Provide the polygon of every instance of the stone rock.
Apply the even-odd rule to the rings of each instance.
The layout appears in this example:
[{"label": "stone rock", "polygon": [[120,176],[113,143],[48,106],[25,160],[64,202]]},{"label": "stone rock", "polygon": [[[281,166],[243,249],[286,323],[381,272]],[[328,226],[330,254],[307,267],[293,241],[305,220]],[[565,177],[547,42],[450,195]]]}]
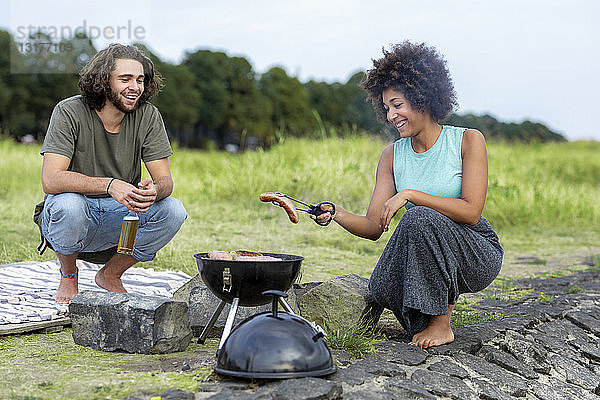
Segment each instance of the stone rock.
[{"label": "stone rock", "polygon": [[463,366],[465,366],[481,375],[489,380],[501,390],[515,397],[522,397],[526,395],[527,391],[527,381],[517,375],[513,374],[494,364],[492,364],[479,357],[469,354],[458,354],[453,357]]},{"label": "stone rock", "polygon": [[[190,324],[195,336],[199,336],[211,317],[213,313],[221,303],[221,299],[217,298],[203,283],[191,289],[189,297],[189,313]],[[237,310],[233,326],[235,326],[245,319],[257,313],[267,311],[271,308],[270,304],[257,307],[247,307],[239,306]],[[231,303],[226,303],[213,327],[208,333],[208,337],[220,337],[226,322],[227,317],[231,307]]]},{"label": "stone rock", "polygon": [[506,353],[493,347],[485,344],[479,352],[479,354],[487,361],[496,364],[501,367],[508,370],[519,374],[528,379],[538,379],[539,377],[537,373],[535,373],[533,369],[522,363],[509,353]]},{"label": "stone rock", "polygon": [[457,364],[447,359],[443,359],[439,361],[431,364],[428,367],[429,370],[446,374],[460,379],[464,379],[469,377],[469,373],[465,369],[461,367]]},{"label": "stone rock", "polygon": [[456,400],[476,400],[479,398],[476,393],[471,390],[461,379],[441,373],[423,369],[417,369],[412,374],[410,378],[414,381],[421,385],[430,392],[436,395],[441,396],[449,397]]},{"label": "stone rock", "polygon": [[514,315],[518,315],[516,316],[502,319],[501,321],[491,321],[498,329],[498,331],[503,333],[507,330],[522,331],[525,327],[529,326],[534,325],[537,320],[532,310],[528,307],[522,307],[519,312],[515,312]]},{"label": "stone rock", "polygon": [[444,355],[450,355],[462,353],[474,354],[480,350],[484,342],[489,341],[500,334],[493,327],[493,325],[485,324],[462,327],[455,329],[455,339],[453,342],[432,348],[427,350],[433,354]]},{"label": "stone rock", "polygon": [[548,351],[557,352],[563,355],[574,359],[578,357],[578,353],[574,347],[570,345],[568,341],[564,339],[557,335],[547,334],[537,334],[533,331],[531,335],[535,335],[535,341],[543,345]]},{"label": "stone rock", "polygon": [[465,353],[472,354],[476,353],[480,349],[483,344],[480,338],[475,336],[463,335],[459,335],[455,333],[455,340],[450,343],[435,347],[429,350],[432,354],[443,355],[451,355],[461,353]]},{"label": "stone rock", "polygon": [[385,335],[389,337],[397,336],[406,332],[400,323],[391,310],[385,308],[381,314],[381,315],[376,327],[378,331]]},{"label": "stone rock", "polygon": [[[355,359],[341,350],[335,350],[333,354],[340,364],[337,372],[323,379],[315,379],[316,386],[294,382],[258,380],[238,382],[228,379],[199,387],[194,399],[237,399],[272,400],[275,392],[292,399],[288,385],[306,391],[308,398],[329,398],[331,391],[319,389],[325,382],[343,387],[343,399],[394,399],[477,398],[489,400],[507,400],[517,397],[534,400],[574,399],[591,400],[600,398],[600,335],[595,334],[600,315],[600,269],[557,278],[522,280],[518,287],[532,287],[536,290],[530,295],[504,303],[488,299],[472,307],[479,311],[502,313],[514,317],[490,321],[455,329],[455,342],[425,350],[407,344],[411,338],[404,332],[393,332],[394,337],[376,345],[377,352],[364,359]],[[323,286],[318,282],[293,286],[298,299]],[[550,301],[537,301],[540,290],[554,298]],[[583,291],[565,294],[566,290],[574,286],[584,287]],[[356,287],[366,287],[366,279]],[[303,391],[296,398],[304,398]],[[194,290],[189,290],[188,299]],[[359,296],[362,302],[366,296]]]},{"label": "stone rock", "polygon": [[588,336],[584,330],[579,326],[569,321],[569,315],[577,315],[569,313],[567,315],[567,320],[563,319],[554,320],[546,323],[542,323],[536,326],[535,329],[545,335],[557,338],[564,342],[569,342],[575,340],[583,341],[584,342],[588,340]]},{"label": "stone rock", "polygon": [[594,318],[593,316],[594,314],[587,311],[578,311],[568,312],[565,317],[579,327],[584,329],[596,335],[596,336],[600,336],[600,319]]},{"label": "stone rock", "polygon": [[107,293],[92,291],[82,291],[73,298],[69,305],[69,314],[72,323],[74,343],[105,351],[123,350],[132,353],[166,353],[182,351],[186,349],[192,336],[192,332],[189,325],[188,308],[184,302],[176,301],[166,297],[146,296],[128,293]]},{"label": "stone rock", "polygon": [[[189,308],[188,314],[189,314],[190,325],[195,335],[199,336],[215,310],[221,302],[210,290],[203,282],[196,281],[196,286],[190,288],[188,300]],[[247,318],[261,312],[271,311],[273,306],[269,303],[265,305],[254,307],[247,307],[239,306],[237,310],[234,325],[235,326]],[[212,329],[209,333],[208,337],[220,337],[222,333],[231,306],[228,302],[222,310],[220,315]],[[294,291],[289,289],[287,301],[295,312],[299,312],[296,304]],[[182,290],[182,296],[177,296],[180,298],[185,298],[185,292]],[[278,309],[282,310],[281,305]]]},{"label": "stone rock", "polygon": [[348,352],[344,350],[340,349],[330,349],[331,354],[334,361],[338,366],[347,366],[351,364],[352,363],[353,355]]},{"label": "stone rock", "polygon": [[222,390],[215,394],[211,393],[196,393],[195,400],[205,399],[214,400],[256,400],[260,399],[269,400],[272,398],[269,396],[261,397],[254,394],[242,391],[226,388]]},{"label": "stone rock", "polygon": [[600,386],[600,377],[581,365],[576,361],[558,354],[551,354],[549,357],[549,361],[558,372],[565,377],[567,382],[575,384],[591,391],[596,391]]},{"label": "stone rock", "polygon": [[560,392],[566,394],[565,398],[571,399],[584,400],[598,400],[598,397],[592,393],[576,385],[566,383],[554,377],[549,377],[548,383],[551,387]]},{"label": "stone rock", "polygon": [[189,306],[190,295],[192,290],[193,289],[198,286],[205,286],[201,278],[200,274],[196,274],[196,275],[178,289],[173,293],[173,299],[179,301],[184,301]]},{"label": "stone rock", "polygon": [[525,365],[540,373],[549,374],[551,367],[547,362],[547,352],[544,347],[540,345],[533,340],[529,339],[514,331],[507,331],[505,337],[500,341],[499,346]]},{"label": "stone rock", "polygon": [[[255,399],[257,397],[253,395],[251,397],[245,395],[250,395],[245,391],[250,389],[250,381],[244,382],[238,382],[226,380],[218,383],[204,383],[197,387],[197,391],[194,400],[198,400],[210,398],[214,398],[215,394],[223,395],[224,396],[219,398],[225,398],[227,394],[231,398],[235,398],[234,393],[240,393],[242,398],[243,397]],[[270,395],[267,399],[271,399]]]},{"label": "stone rock", "polygon": [[587,344],[587,343],[580,346],[578,346],[582,354],[586,357],[594,361],[599,362],[600,362],[600,346],[596,344]]},{"label": "stone rock", "polygon": [[375,346],[378,352],[370,357],[381,359],[395,363],[410,366],[416,366],[422,364],[430,355],[427,351],[407,343],[397,342],[392,340],[380,343]]},{"label": "stone rock", "polygon": [[[520,320],[526,319],[530,322],[535,322],[539,314],[546,314],[552,318],[557,318],[561,317],[561,314],[570,308],[570,306],[555,299],[554,301],[540,302],[533,298],[525,300],[525,304],[516,304],[506,310],[518,316],[517,321]],[[518,328],[512,327],[513,330],[519,330]]]},{"label": "stone rock", "polygon": [[324,282],[309,282],[305,283],[294,283],[293,285],[293,289],[297,300],[299,301],[303,295],[317,286],[323,283]]},{"label": "stone rock", "polygon": [[376,378],[376,376],[368,372],[363,368],[359,365],[357,366],[353,364],[346,368],[338,368],[336,372],[327,379],[337,382],[342,382],[348,385],[353,386],[358,386],[363,384]]},{"label": "stone rock", "polygon": [[271,396],[273,400],[332,400],[342,399],[342,388],[341,384],[314,377],[308,377],[306,378],[285,380],[278,385],[276,389],[271,392]]},{"label": "stone rock", "polygon": [[377,323],[383,309],[370,298],[368,287],[368,279],[360,277],[354,274],[349,274],[336,277],[324,282],[308,291],[300,298],[298,305],[302,316],[308,320],[317,323],[331,331],[342,330],[359,325],[364,322]]},{"label": "stone rock", "polygon": [[529,383],[529,391],[533,394],[540,399],[549,400],[561,400],[571,398],[568,395],[558,390],[540,382],[533,381]]},{"label": "stone rock", "polygon": [[396,376],[406,376],[406,371],[403,369],[396,363],[384,360],[374,357],[370,357],[363,360],[358,361],[350,367],[348,369],[355,372],[360,369],[361,370],[375,376],[385,376],[389,377]]},{"label": "stone rock", "polygon": [[472,378],[470,381],[475,388],[476,391],[481,399],[492,400],[511,400],[515,398],[507,394],[502,392],[497,386],[490,383],[481,379]]},{"label": "stone rock", "polygon": [[[343,399],[346,400],[398,400],[399,398],[396,394],[384,389],[382,389],[379,387],[370,387],[366,388],[362,388],[351,392],[344,392]],[[402,397],[402,399],[406,399],[408,397]]]},{"label": "stone rock", "polygon": [[395,399],[412,400],[429,400],[437,398],[415,382],[409,379],[399,376],[389,378],[385,381],[384,386],[385,389],[391,392],[396,396]]},{"label": "stone rock", "polygon": [[387,354],[379,352],[365,359],[358,360],[352,364],[345,368],[338,368],[337,372],[328,378],[337,382],[343,382],[353,386],[362,385],[366,382],[374,379],[378,376],[406,376],[406,372],[404,368],[396,362],[387,360]]}]

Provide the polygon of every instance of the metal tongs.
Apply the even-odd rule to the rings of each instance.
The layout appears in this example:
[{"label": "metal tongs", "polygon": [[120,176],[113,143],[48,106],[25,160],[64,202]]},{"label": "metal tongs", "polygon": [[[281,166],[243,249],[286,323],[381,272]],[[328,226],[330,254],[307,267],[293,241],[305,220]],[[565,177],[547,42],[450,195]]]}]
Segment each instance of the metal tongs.
[{"label": "metal tongs", "polygon": [[[325,222],[319,222],[316,218],[315,221],[319,226],[327,226],[333,219],[333,216],[335,213],[335,206],[332,202],[328,201],[321,202],[315,205],[308,204],[299,200],[293,198],[283,193],[279,192],[275,192],[275,195],[279,196],[284,197],[308,207],[308,209],[301,209],[297,208],[298,211],[302,211],[315,216],[318,216],[327,212],[329,212],[332,216],[330,219]],[[324,211],[321,207],[323,205],[329,205],[332,207],[332,211]]]}]

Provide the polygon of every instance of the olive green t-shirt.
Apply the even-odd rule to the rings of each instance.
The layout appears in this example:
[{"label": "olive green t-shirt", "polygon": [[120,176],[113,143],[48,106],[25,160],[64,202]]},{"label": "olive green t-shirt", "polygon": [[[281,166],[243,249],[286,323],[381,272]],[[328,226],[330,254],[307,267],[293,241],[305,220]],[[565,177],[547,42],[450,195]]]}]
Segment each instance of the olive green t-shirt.
[{"label": "olive green t-shirt", "polygon": [[45,152],[64,155],[71,160],[68,170],[81,173],[91,177],[108,177],[120,179],[137,186],[141,179],[141,161],[148,162],[168,157],[173,154],[162,118],[157,108],[149,103],[145,103],[132,113],[125,114],[119,133],[111,133],[105,130],[103,123],[95,111],[85,104],[81,96],[77,95],[63,100],[56,105],[53,111],[41,151],[42,156]]}]

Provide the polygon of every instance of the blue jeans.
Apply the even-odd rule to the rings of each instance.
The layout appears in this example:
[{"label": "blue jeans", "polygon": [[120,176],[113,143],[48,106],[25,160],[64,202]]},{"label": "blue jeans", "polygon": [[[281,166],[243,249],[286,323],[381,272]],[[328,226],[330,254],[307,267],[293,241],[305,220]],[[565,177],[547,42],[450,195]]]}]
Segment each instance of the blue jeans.
[{"label": "blue jeans", "polygon": [[[64,193],[55,195],[48,195],[45,201],[41,222],[42,233],[57,253],[68,255],[78,252],[94,252],[117,246],[123,217],[130,213],[127,208],[111,198],[89,198],[83,195],[75,193]],[[177,233],[187,216],[186,210],[180,201],[171,197],[166,197],[152,205],[147,212],[138,214],[139,223],[134,250],[132,256],[139,261],[144,262],[153,260],[158,250],[165,246]]]}]

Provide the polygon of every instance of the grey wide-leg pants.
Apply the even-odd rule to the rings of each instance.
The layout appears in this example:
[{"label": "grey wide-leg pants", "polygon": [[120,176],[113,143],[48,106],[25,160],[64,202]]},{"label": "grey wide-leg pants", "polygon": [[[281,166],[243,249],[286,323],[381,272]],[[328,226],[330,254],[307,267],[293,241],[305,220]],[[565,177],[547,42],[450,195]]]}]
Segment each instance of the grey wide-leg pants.
[{"label": "grey wide-leg pants", "polygon": [[382,306],[391,310],[408,333],[412,335],[425,329],[431,316],[447,314],[449,304],[455,304],[461,293],[476,292],[485,288],[494,280],[500,271],[503,255],[503,249],[496,234],[487,220],[482,217],[476,225],[460,224],[438,212],[424,206],[416,206],[406,211],[389,241],[370,278],[369,287],[375,301]]}]

